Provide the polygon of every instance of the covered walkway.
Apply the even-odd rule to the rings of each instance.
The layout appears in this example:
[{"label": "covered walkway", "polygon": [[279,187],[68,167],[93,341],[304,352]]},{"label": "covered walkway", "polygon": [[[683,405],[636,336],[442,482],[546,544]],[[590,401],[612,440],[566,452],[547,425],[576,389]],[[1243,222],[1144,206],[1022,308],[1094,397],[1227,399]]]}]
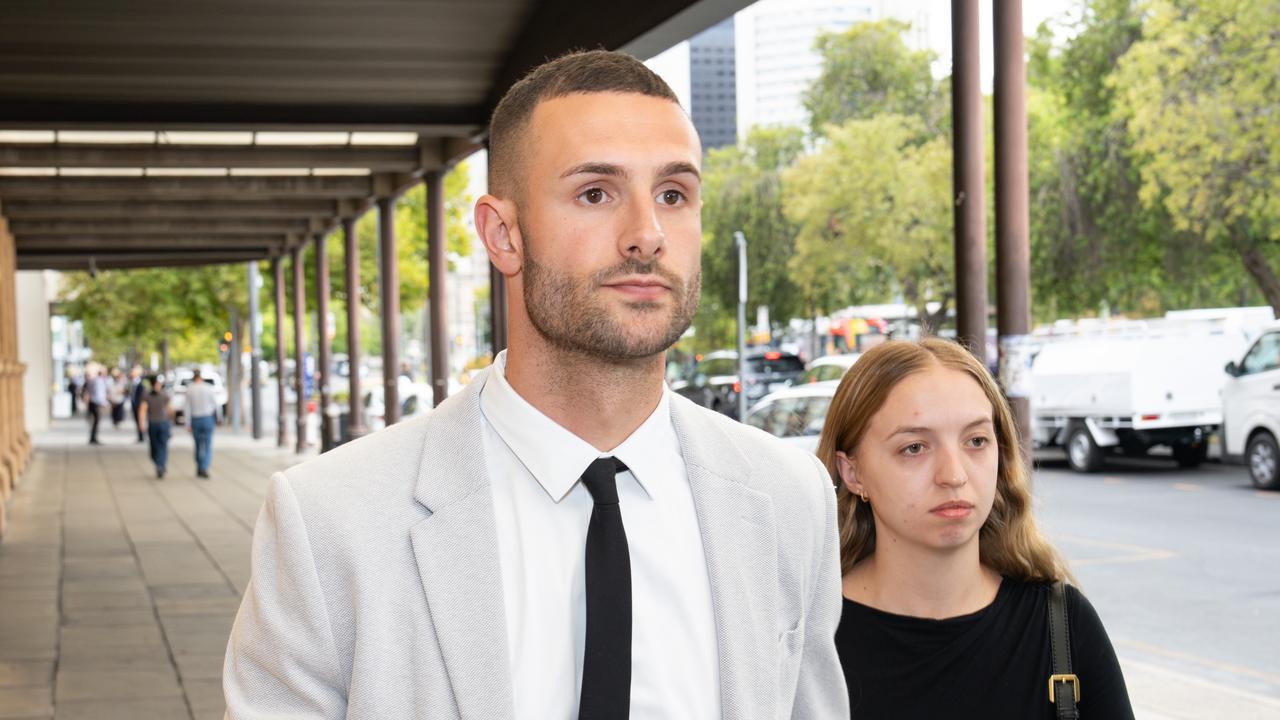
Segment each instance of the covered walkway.
[{"label": "covered walkway", "polygon": [[34,437],[36,449],[24,483],[11,502],[12,529],[0,547],[0,707],[0,718],[56,718],[60,720],[194,720],[222,718],[221,667],[230,627],[248,578],[252,529],[271,473],[307,459],[288,449],[227,432],[215,434],[211,481],[195,480],[191,437],[179,427],[171,446],[170,469],[165,481],[156,481],[144,444],[134,444],[131,430],[105,430],[101,447],[88,447],[82,419],[56,422],[52,431]]}]

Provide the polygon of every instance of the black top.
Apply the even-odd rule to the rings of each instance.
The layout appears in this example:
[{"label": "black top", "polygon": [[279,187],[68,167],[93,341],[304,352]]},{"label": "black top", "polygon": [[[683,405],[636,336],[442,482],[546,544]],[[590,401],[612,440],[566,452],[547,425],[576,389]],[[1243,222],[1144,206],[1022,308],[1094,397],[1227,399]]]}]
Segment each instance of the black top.
[{"label": "black top", "polygon": [[[973,719],[992,720],[1051,720],[1056,717],[1047,696],[1051,668],[1048,620],[1049,585],[1004,578],[992,604],[973,614],[940,621],[891,614],[845,599],[835,641],[848,686],[853,720]],[[1133,713],[1115,652],[1093,607],[1075,588],[1068,586],[1066,592],[1073,672],[1080,678],[1080,714],[1088,720],[1133,720]]]}]

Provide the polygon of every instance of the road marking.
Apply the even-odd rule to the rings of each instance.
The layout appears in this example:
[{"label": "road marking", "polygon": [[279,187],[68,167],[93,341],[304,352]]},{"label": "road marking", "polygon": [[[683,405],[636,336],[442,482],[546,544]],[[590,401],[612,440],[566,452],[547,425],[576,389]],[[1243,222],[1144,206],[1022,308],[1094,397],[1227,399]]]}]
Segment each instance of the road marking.
[{"label": "road marking", "polygon": [[1103,541],[1071,535],[1062,535],[1057,538],[1066,542],[1107,549],[1121,551],[1116,555],[1070,560],[1070,564],[1077,567],[1110,564],[1120,564],[1169,559],[1177,556],[1177,553],[1171,550]]},{"label": "road marking", "polygon": [[[1163,657],[1192,663],[1202,666],[1263,681],[1280,687],[1280,673],[1268,672],[1240,665],[1220,661],[1190,653],[1178,651],[1135,640],[1123,639],[1118,639],[1115,644],[1120,647],[1124,647]],[[1279,707],[1280,701],[1276,701]]]},{"label": "road marking", "polygon": [[1280,709],[1280,699],[1167,668],[1151,663],[1121,657],[1121,664],[1136,716],[1142,720],[1198,720],[1208,717],[1221,717],[1236,720],[1255,720],[1274,719]]},{"label": "road marking", "polygon": [[1173,486],[1176,490],[1197,492],[1204,489],[1200,486],[1188,483],[1175,483]]},{"label": "road marking", "polygon": [[1264,491],[1260,490],[1255,492],[1255,494],[1261,497],[1275,498],[1280,499],[1280,492],[1270,491]]},{"label": "road marking", "polygon": [[1103,480],[1104,484],[1111,485],[1116,485],[1125,484],[1125,481],[1122,479],[1114,477],[1105,477]]}]

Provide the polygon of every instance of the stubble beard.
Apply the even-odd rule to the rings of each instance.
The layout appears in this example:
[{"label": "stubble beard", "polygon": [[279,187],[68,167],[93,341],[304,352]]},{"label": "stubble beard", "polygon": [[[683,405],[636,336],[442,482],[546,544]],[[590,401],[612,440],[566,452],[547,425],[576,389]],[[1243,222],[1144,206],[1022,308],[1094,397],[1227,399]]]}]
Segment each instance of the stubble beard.
[{"label": "stubble beard", "polygon": [[[578,280],[550,266],[538,262],[532,249],[536,243],[522,227],[521,232],[526,244],[523,268],[523,299],[531,324],[548,343],[561,350],[614,363],[629,362],[651,358],[663,352],[676,342],[690,326],[697,310],[700,292],[700,269],[687,282],[657,264],[630,258],[614,266],[597,272],[585,280]],[[613,316],[600,294],[602,286],[611,280],[630,275],[655,275],[666,281],[675,304],[665,325],[660,330],[637,336],[629,333]],[[663,312],[664,302],[626,302],[626,306],[637,318]]]}]

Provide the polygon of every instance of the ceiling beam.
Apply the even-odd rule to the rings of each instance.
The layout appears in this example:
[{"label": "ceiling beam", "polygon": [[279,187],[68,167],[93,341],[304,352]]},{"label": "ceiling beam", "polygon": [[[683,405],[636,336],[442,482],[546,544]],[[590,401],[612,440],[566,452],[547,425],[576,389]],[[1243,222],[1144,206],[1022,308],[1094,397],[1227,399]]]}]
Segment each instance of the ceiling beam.
[{"label": "ceiling beam", "polygon": [[93,235],[58,237],[15,238],[17,253],[50,252],[101,252],[135,250],[166,250],[171,248],[176,251],[195,248],[218,249],[283,247],[287,236],[283,233],[274,235],[234,235],[167,237],[97,236]]},{"label": "ceiling beam", "polygon": [[136,200],[211,200],[285,198],[318,199],[364,199],[372,196],[372,178],[365,176],[342,176],[296,177],[0,177],[0,199]]},{"label": "ceiling beam", "polygon": [[249,219],[213,220],[193,218],[181,219],[137,220],[130,218],[91,220],[14,220],[9,223],[10,232],[18,239],[47,237],[52,238],[89,235],[110,236],[159,236],[179,237],[189,235],[271,235],[309,232],[313,229],[308,222],[288,219]]},{"label": "ceiling beam", "polygon": [[[412,172],[418,170],[424,157],[417,147],[256,145],[242,146],[145,144],[40,144],[12,143],[0,145],[0,167],[127,168],[352,168],[391,172]],[[443,165],[437,164],[425,169],[437,169]]]},{"label": "ceiling beam", "polygon": [[264,103],[200,103],[93,101],[60,101],[0,95],[0,104],[5,110],[0,126],[17,129],[135,129],[158,130],[387,131],[413,131],[440,137],[466,137],[476,134],[487,122],[487,114],[482,106],[398,105],[323,105]]},{"label": "ceiling beam", "polygon": [[52,269],[57,270],[90,270],[90,263],[98,269],[117,269],[155,267],[171,267],[234,263],[269,259],[282,254],[275,251],[190,251],[180,254],[167,254],[143,251],[100,256],[89,253],[80,253],[72,255],[46,254],[18,254],[16,259],[18,270]]},{"label": "ceiling beam", "polygon": [[4,203],[4,213],[11,221],[28,220],[57,220],[190,218],[244,220],[251,218],[285,218],[304,220],[313,217],[329,217],[337,214],[337,203],[333,201],[313,200],[288,200],[254,201],[247,200],[210,202],[188,201],[124,203],[118,202],[82,202],[12,201]]}]

